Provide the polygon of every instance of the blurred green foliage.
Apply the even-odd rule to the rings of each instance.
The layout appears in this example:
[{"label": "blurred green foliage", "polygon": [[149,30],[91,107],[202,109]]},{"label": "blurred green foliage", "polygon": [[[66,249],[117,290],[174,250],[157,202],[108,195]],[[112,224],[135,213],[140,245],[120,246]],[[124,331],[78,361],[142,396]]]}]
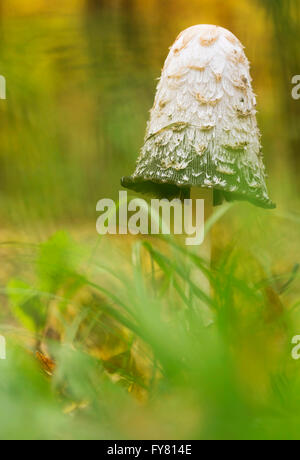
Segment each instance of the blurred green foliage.
[{"label": "blurred green foliage", "polygon": [[[5,289],[10,300],[11,313],[25,328],[23,332],[12,327],[2,327],[9,338],[7,360],[1,363],[1,398],[5,398],[0,415],[1,438],[68,439],[138,438],[157,439],[297,439],[300,421],[299,376],[298,363],[291,359],[291,338],[300,324],[299,303],[288,306],[288,299],[299,278],[298,270],[292,276],[289,272],[270,280],[257,256],[245,251],[239,244],[224,251],[211,271],[206,262],[168,238],[154,244],[145,240],[132,245],[132,263],[122,252],[109,250],[109,259],[104,254],[109,245],[115,243],[104,238],[91,256],[89,247],[77,244],[64,233],[59,233],[46,242],[32,249],[32,266],[34,270],[31,289],[25,282],[12,281]],[[208,298],[190,275],[192,269],[204,273],[210,280],[214,294],[212,298]],[[34,355],[35,350],[41,350],[45,358],[50,355],[55,369],[47,374]],[[213,313],[214,323],[208,327],[203,324],[200,304],[204,303]],[[40,317],[32,311],[38,305],[47,307],[47,319],[42,330]],[[27,324],[27,319],[36,324],[35,328]],[[30,423],[23,425],[25,418],[30,417]]]}]

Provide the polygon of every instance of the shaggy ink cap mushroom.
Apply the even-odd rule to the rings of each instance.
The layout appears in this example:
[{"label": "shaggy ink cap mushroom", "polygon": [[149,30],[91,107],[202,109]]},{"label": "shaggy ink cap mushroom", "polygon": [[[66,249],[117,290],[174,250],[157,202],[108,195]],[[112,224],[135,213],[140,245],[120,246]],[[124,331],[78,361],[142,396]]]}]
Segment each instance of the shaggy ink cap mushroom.
[{"label": "shaggy ink cap mushroom", "polygon": [[191,187],[213,188],[215,205],[225,200],[245,200],[264,208],[275,208],[267,192],[260,134],[256,118],[256,98],[252,89],[249,62],[246,58],[242,44],[232,33],[221,27],[210,25],[197,25],[182,32],[171,48],[163,69],[147,129],[144,145],[139,156],[135,172],[132,176],[122,178],[122,185],[137,192],[146,193],[165,198],[188,195]]}]

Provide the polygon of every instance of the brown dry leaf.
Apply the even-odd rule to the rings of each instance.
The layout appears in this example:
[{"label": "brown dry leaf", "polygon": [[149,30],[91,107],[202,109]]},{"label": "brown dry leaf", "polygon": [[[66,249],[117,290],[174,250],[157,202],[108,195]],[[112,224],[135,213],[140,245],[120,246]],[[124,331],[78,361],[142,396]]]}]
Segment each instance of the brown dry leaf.
[{"label": "brown dry leaf", "polygon": [[41,365],[42,368],[48,376],[53,376],[56,366],[55,362],[51,359],[45,355],[38,351],[36,351],[36,357]]}]

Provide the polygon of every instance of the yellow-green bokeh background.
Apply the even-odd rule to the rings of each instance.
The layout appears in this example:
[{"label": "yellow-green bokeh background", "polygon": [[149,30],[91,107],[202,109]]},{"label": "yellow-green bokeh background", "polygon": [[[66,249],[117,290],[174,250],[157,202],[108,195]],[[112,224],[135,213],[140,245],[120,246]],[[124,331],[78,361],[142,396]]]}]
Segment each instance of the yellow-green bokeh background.
[{"label": "yellow-green bokeh background", "polygon": [[299,102],[292,100],[292,76],[298,73],[299,56],[298,35],[299,6],[297,1],[243,0],[239,1],[203,0],[95,0],[33,1],[1,0],[0,70],[7,80],[7,101],[1,101],[0,148],[0,197],[2,228],[24,232],[33,232],[37,221],[44,221],[53,230],[62,223],[81,224],[95,221],[95,204],[101,197],[117,197],[120,177],[131,172],[143,140],[148,113],[153,103],[156,82],[171,44],[181,30],[197,23],[214,23],[230,29],[244,43],[252,68],[255,92],[258,96],[259,123],[263,136],[263,143],[271,196],[283,210],[295,210],[297,201],[299,161]]}]

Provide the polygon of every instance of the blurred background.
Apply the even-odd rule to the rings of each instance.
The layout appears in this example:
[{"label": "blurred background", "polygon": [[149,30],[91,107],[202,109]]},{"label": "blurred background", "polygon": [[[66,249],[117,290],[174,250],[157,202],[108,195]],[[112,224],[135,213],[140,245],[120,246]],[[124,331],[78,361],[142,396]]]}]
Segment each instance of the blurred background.
[{"label": "blurred background", "polygon": [[[0,101],[0,265],[1,333],[12,339],[5,377],[0,379],[0,438],[65,438],[98,437],[184,439],[197,438],[299,438],[300,417],[299,384],[300,367],[290,359],[291,337],[300,333],[299,239],[300,103],[292,98],[292,76],[300,74],[300,0],[68,0],[0,0],[0,73],[7,81],[7,99]],[[254,90],[258,97],[258,113],[271,199],[277,203],[276,211],[263,211],[245,203],[234,205],[226,214],[221,210],[214,229],[214,280],[216,311],[220,312],[216,339],[199,334],[190,324],[200,325],[189,317],[181,317],[182,306],[174,293],[176,276],[185,277],[175,255],[164,259],[149,249],[145,267],[136,267],[137,257],[130,252],[137,239],[110,237],[98,246],[96,230],[96,203],[103,198],[118,199],[121,177],[132,172],[141,146],[158,79],[170,46],[182,29],[201,23],[215,24],[229,29],[242,41],[251,64]],[[91,254],[94,263],[109,264],[123,285],[114,284],[100,266],[92,267]],[[176,316],[173,333],[160,327],[160,306],[164,311],[164,317]],[[125,304],[135,309],[138,326],[120,314]],[[99,372],[100,361],[111,378],[112,388]],[[153,317],[141,316],[140,305],[153,312]],[[172,335],[176,331],[185,337],[179,344]],[[58,343],[73,345],[67,350],[59,348]],[[186,372],[181,370],[191,357],[191,364]],[[59,320],[52,317],[53,309],[59,310]],[[144,275],[151,288],[142,288]],[[58,369],[55,379],[49,380],[56,365]],[[33,421],[26,427],[23,422],[27,416]],[[151,325],[151,333],[143,329],[144,324]],[[178,287],[183,303],[189,303]],[[189,323],[184,333],[179,328]],[[47,377],[40,372],[38,361]],[[144,345],[135,340],[142,337]]]},{"label": "blurred background", "polygon": [[45,0],[1,0],[0,9],[1,23],[0,68],[7,81],[7,101],[1,101],[0,152],[0,173],[1,227],[21,231],[35,231],[36,221],[43,220],[52,231],[63,223],[93,225],[95,218],[95,203],[103,197],[116,197],[120,186],[120,177],[132,172],[143,141],[148,113],[153,103],[156,84],[169,48],[181,30],[198,23],[213,23],[229,29],[241,39],[251,64],[255,91],[258,96],[259,124],[262,131],[265,159],[269,176],[270,193],[279,206],[285,209],[294,209],[294,200],[299,190],[299,120],[300,104],[291,97],[293,75],[299,74],[299,4],[297,0],[230,0],[225,4],[220,0],[162,0],[66,0],[49,2]]}]

